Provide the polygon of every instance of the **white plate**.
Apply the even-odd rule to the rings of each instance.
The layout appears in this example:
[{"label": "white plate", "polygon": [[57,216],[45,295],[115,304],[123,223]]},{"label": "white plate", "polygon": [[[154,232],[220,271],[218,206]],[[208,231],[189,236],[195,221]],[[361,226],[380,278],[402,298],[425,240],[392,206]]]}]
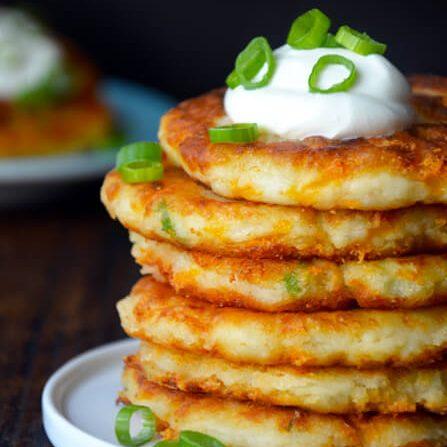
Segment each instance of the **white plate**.
[{"label": "white plate", "polygon": [[[59,195],[68,186],[72,186],[82,182],[100,178],[114,166],[116,150],[96,150],[92,147],[90,151],[61,155],[53,155],[47,156],[0,159],[0,205],[6,206],[24,203],[32,203],[44,200]],[[120,128],[128,141],[157,140],[157,129],[161,115],[167,110],[174,105],[173,99],[155,90],[143,87],[130,82],[114,79],[110,79],[103,82],[100,86],[99,93],[103,101],[110,107]]]},{"label": "white plate", "polygon": [[117,395],[121,387],[120,380],[123,367],[123,357],[137,351],[138,342],[134,340],[124,340],[105,345],[89,351],[71,360],[52,375],[45,386],[42,397],[43,424],[49,439],[55,447],[109,447],[118,445],[114,433],[114,423],[116,414],[119,408],[116,404]]}]

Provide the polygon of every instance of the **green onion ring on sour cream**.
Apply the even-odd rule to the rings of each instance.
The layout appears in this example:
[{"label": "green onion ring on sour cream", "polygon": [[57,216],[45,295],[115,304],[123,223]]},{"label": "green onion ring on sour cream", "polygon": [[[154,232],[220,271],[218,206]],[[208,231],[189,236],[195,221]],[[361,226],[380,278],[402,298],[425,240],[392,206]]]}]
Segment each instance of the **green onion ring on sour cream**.
[{"label": "green onion ring on sour cream", "polygon": [[[224,100],[224,108],[232,123],[255,123],[264,130],[283,139],[302,139],[313,136],[320,136],[336,139],[348,139],[385,136],[407,127],[414,121],[414,113],[410,103],[411,93],[410,86],[400,71],[383,56],[379,54],[362,55],[344,48],[318,48],[305,50],[295,49],[287,44],[273,51],[276,61],[276,69],[268,85],[258,89],[249,90],[240,85],[233,89],[227,89]],[[315,65],[320,58],[329,54],[343,57],[352,61],[356,69],[356,80],[348,90],[329,94],[325,93],[314,93],[309,90],[309,78]],[[318,79],[318,86],[323,90],[343,81],[349,73],[348,69],[340,64],[330,64],[320,73]]]}]

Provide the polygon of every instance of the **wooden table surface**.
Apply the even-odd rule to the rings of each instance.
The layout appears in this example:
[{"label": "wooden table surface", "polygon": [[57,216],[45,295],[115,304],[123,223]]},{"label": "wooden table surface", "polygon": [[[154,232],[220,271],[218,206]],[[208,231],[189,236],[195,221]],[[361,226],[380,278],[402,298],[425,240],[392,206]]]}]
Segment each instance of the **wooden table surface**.
[{"label": "wooden table surface", "polygon": [[0,375],[1,379],[0,404],[0,447],[50,446],[42,427],[40,399],[43,386],[52,372],[72,357],[90,348],[124,337],[115,309],[115,302],[126,294],[138,276],[138,270],[131,259],[126,232],[115,222],[111,221],[99,202],[97,185],[92,185],[73,196],[68,196],[58,203],[21,210],[0,210],[0,282],[1,286],[0,309]]}]

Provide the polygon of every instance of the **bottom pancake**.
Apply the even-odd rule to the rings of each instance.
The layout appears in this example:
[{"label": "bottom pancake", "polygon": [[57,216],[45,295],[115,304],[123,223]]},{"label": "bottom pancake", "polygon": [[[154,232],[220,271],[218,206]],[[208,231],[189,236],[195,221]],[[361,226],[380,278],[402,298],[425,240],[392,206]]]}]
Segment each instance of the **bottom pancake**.
[{"label": "bottom pancake", "polygon": [[151,343],[143,343],[137,357],[147,379],[158,384],[185,391],[208,393],[222,397],[243,400],[251,400],[272,405],[291,406],[322,413],[356,413],[374,411],[382,413],[393,413],[414,412],[422,408],[437,413],[447,412],[447,364],[437,367],[410,369],[396,369],[386,368],[375,370],[362,370],[341,367],[304,369],[300,368],[275,366],[267,367],[237,364],[214,357],[165,348]]},{"label": "bottom pancake", "polygon": [[201,394],[196,394],[174,391],[147,381],[139,365],[134,359],[130,358],[124,372],[123,379],[124,390],[120,396],[122,401],[150,407],[159,419],[170,428],[163,433],[166,438],[174,438],[179,431],[186,430],[198,431],[216,437],[228,447],[258,447],[263,444],[272,447],[433,447],[444,447],[447,442],[447,418],[431,416],[422,413],[411,416],[391,416],[345,417],[302,412],[293,409],[265,406],[253,403],[219,399]]}]

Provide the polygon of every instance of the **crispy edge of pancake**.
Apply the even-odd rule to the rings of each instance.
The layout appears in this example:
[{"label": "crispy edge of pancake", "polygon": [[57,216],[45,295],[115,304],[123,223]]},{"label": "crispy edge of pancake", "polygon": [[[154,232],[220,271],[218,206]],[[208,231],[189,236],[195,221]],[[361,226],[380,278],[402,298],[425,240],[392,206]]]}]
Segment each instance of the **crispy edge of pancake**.
[{"label": "crispy edge of pancake", "polygon": [[280,313],[265,313],[243,309],[223,307],[176,295],[172,288],[146,277],[138,281],[128,297],[120,301],[117,305],[123,328],[129,336],[171,347],[199,353],[206,353],[239,363],[249,363],[269,365],[324,366],[340,365],[367,368],[382,366],[405,366],[426,363],[441,359],[447,347],[447,306],[413,310],[377,310],[365,309],[309,313],[298,312]]},{"label": "crispy edge of pancake", "polygon": [[323,212],[307,208],[278,206],[226,200],[219,197],[199,185],[178,169],[167,169],[162,180],[154,183],[136,184],[126,184],[115,170],[106,175],[101,191],[101,199],[112,218],[117,218],[127,228],[149,238],[170,242],[176,245],[221,255],[257,258],[306,258],[315,256],[328,259],[370,259],[423,252],[427,253],[441,251],[447,247],[447,207],[435,206],[420,206],[388,212],[335,211]]},{"label": "crispy edge of pancake", "polygon": [[208,129],[224,119],[223,98],[224,90],[216,90],[183,102],[162,117],[158,138],[166,152],[175,163],[182,166],[191,176],[206,184],[217,194],[227,197],[267,203],[308,206],[323,210],[334,209],[380,210],[395,209],[421,203],[447,203],[447,127],[442,124],[415,125],[405,131],[397,132],[391,136],[343,141],[314,137],[299,141],[266,142],[261,140],[246,144],[211,144],[208,135]]},{"label": "crispy edge of pancake", "polygon": [[413,99],[413,103],[422,121],[429,123],[442,123],[447,124],[447,77],[431,75],[424,75],[419,74],[408,77],[414,94]]},{"label": "crispy edge of pancake", "polygon": [[424,414],[392,416],[383,415],[369,416],[341,416],[302,412],[295,409],[265,406],[248,402],[239,402],[228,399],[224,400],[212,396],[175,391],[152,383],[145,378],[138,363],[129,358],[123,374],[124,389],[120,395],[121,402],[149,406],[158,418],[169,427],[162,433],[165,439],[174,439],[182,429],[197,431],[216,437],[228,447],[249,447],[263,445],[274,447],[405,447],[444,447],[447,441],[447,418]]},{"label": "crispy edge of pancake", "polygon": [[411,413],[421,409],[443,414],[447,412],[447,366],[443,364],[428,368],[410,369],[387,368],[374,370],[360,370],[353,368],[304,368],[246,365],[237,364],[214,357],[177,350],[146,342],[142,344],[136,358],[147,379],[161,385],[187,392],[212,394],[219,397],[254,401],[270,405],[291,406],[314,412],[344,414],[370,412],[391,413]]},{"label": "crispy edge of pancake", "polygon": [[430,97],[447,98],[447,77],[443,76],[436,75],[422,74],[415,74],[408,77],[412,90],[413,94],[420,97]]},{"label": "crispy edge of pancake", "polygon": [[8,104],[0,103],[0,157],[39,155],[54,153],[60,153],[83,150],[103,144],[113,130],[113,122],[111,113],[107,106],[100,101],[96,93],[97,81],[97,70],[83,54],[70,42],[62,40],[62,45],[65,51],[67,61],[73,70],[78,90],[76,94],[54,105],[34,110],[22,110]]},{"label": "crispy edge of pancake", "polygon": [[374,261],[348,262],[341,264],[319,259],[304,261],[253,259],[224,257],[182,249],[171,244],[147,239],[136,233],[131,233],[130,238],[133,243],[132,254],[141,267],[143,274],[152,274],[155,278],[169,283],[181,295],[196,297],[220,305],[241,307],[270,312],[290,310],[311,311],[326,309],[340,309],[355,305],[365,308],[416,308],[447,302],[447,256],[417,256],[405,258],[389,258]]}]

